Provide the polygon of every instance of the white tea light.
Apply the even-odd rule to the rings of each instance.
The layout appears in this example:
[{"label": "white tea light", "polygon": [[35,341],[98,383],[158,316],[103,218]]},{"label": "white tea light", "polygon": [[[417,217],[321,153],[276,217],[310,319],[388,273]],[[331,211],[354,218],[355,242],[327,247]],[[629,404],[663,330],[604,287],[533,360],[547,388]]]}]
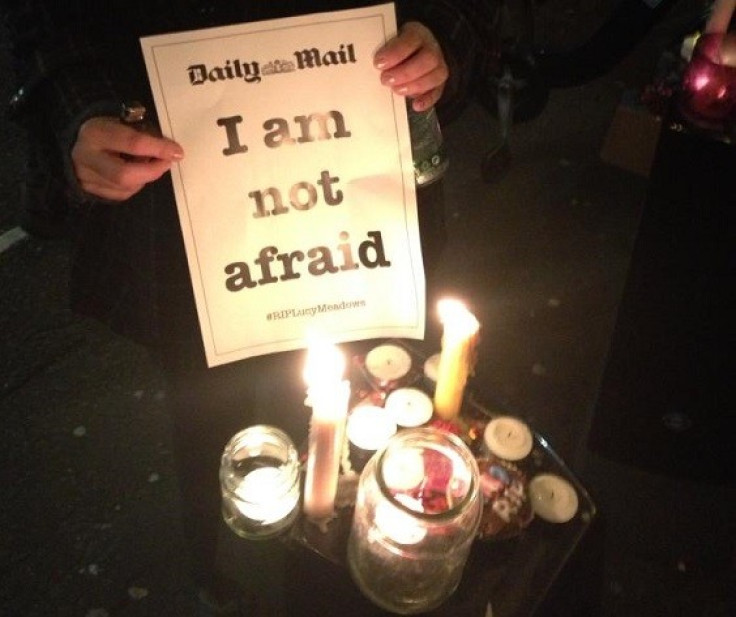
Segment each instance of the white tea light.
[{"label": "white tea light", "polygon": [[555,523],[566,523],[574,517],[578,509],[578,496],[572,485],[566,480],[554,474],[541,474],[536,476],[530,481],[528,491],[532,508],[537,515],[547,521]]},{"label": "white tea light", "polygon": [[523,459],[531,452],[533,445],[533,437],[531,431],[525,423],[511,416],[502,416],[493,419],[486,426],[484,433],[484,442],[489,451],[500,458],[510,461],[517,461]]},{"label": "white tea light", "polygon": [[375,379],[381,383],[386,383],[398,380],[407,375],[411,368],[412,363],[411,358],[408,352],[400,346],[389,344],[384,344],[374,348],[365,356],[365,365],[367,370]]},{"label": "white tea light", "polygon": [[396,423],[387,411],[383,408],[371,405],[361,405],[354,408],[350,414],[347,425],[347,433],[349,441],[355,446],[364,450],[375,451],[384,447],[388,441],[397,431]]},{"label": "white tea light", "polygon": [[[427,531],[425,527],[418,523],[416,518],[394,506],[386,502],[381,502],[376,505],[375,514],[375,525],[378,531],[395,542],[402,545],[412,545],[422,541],[427,535]],[[409,508],[421,512],[421,507]]]},{"label": "white tea light", "polygon": [[386,456],[383,465],[383,475],[386,486],[391,490],[396,491],[407,491],[418,487],[424,479],[425,473],[424,460],[422,454],[419,450],[408,449],[392,452]]},{"label": "white tea light", "polygon": [[386,399],[385,404],[385,408],[394,420],[398,426],[407,427],[417,427],[423,425],[431,419],[433,411],[433,403],[431,398],[424,392],[416,388],[400,388],[390,393]]},{"label": "white tea light", "polygon": [[440,359],[440,352],[434,354],[427,358],[424,364],[424,374],[427,378],[436,383],[437,379]]},{"label": "white tea light", "polygon": [[298,490],[285,494],[282,487],[284,480],[285,471],[277,467],[262,467],[252,471],[245,476],[238,487],[234,491],[239,499],[234,502],[239,511],[246,517],[263,525],[268,525],[281,520],[289,515],[296,506],[299,499]]}]

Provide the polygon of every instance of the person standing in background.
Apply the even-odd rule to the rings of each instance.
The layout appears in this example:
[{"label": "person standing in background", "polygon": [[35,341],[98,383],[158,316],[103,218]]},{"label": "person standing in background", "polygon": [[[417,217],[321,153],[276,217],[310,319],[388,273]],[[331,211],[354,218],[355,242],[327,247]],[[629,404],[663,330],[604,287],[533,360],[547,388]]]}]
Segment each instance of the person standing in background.
[{"label": "person standing in background", "polygon": [[[106,3],[93,0],[3,0],[2,7],[10,35],[18,85],[12,104],[14,116],[28,128],[31,146],[45,154],[40,162],[54,178],[53,192],[68,200],[74,249],[70,285],[72,309],[106,323],[113,331],[148,347],[166,379],[173,443],[187,538],[191,541],[195,581],[203,614],[237,614],[238,592],[216,567],[217,539],[221,524],[218,468],[223,446],[233,434],[249,424],[268,423],[284,428],[298,444],[306,435],[307,419],[292,412],[303,400],[303,386],[298,379],[278,379],[284,375],[297,375],[297,352],[253,358],[209,370],[205,359],[169,171],[173,163],[187,155],[179,144],[169,139],[137,130],[119,121],[124,102],[142,101],[155,125],[154,107],[139,43],[142,36],[370,5],[355,0],[303,2],[280,0],[259,3],[236,0],[110,0]],[[475,28],[473,2],[458,3],[447,0],[405,1],[396,4],[400,33],[375,53],[376,78],[400,95],[408,97],[417,112],[435,106],[441,120],[455,116],[471,95],[475,68],[483,43]],[[441,250],[444,237],[444,205],[439,185],[418,191],[420,230],[428,271]]]}]

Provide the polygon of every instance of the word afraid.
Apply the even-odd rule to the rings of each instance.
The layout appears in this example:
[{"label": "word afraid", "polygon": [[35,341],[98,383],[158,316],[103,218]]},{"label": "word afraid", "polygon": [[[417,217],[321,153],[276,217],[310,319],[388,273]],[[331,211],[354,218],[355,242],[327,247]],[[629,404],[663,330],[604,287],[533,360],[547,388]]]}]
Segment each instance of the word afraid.
[{"label": "word afraid", "polygon": [[226,275],[225,286],[229,291],[234,292],[279,282],[300,279],[303,272],[316,277],[357,269],[361,266],[371,269],[389,267],[392,263],[386,258],[382,237],[380,231],[371,231],[366,234],[368,238],[360,243],[354,252],[348,233],[344,231],[339,234],[340,242],[334,251],[324,245],[314,247],[305,251],[280,252],[276,246],[266,246],[260,250],[258,256],[253,261],[254,268],[242,261],[230,263],[223,269]]}]

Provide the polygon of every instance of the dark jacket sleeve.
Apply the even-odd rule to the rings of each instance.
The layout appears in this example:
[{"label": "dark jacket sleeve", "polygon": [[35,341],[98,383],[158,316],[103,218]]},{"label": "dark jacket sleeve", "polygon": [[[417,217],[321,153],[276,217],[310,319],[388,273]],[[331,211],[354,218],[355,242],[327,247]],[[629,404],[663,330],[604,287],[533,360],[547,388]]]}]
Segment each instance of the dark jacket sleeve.
[{"label": "dark jacket sleeve", "polygon": [[474,93],[474,84],[487,51],[491,48],[491,43],[488,39],[493,25],[497,3],[492,0],[401,0],[396,4],[400,24],[412,20],[419,21],[428,27],[439,41],[449,68],[449,77],[442,97],[437,106],[438,113],[442,122],[448,122],[456,117]]},{"label": "dark jacket sleeve", "polygon": [[62,3],[51,0],[4,0],[3,4],[6,9],[6,23],[11,43],[11,51],[16,75],[17,89],[10,103],[12,112],[21,115],[29,110],[45,114],[58,138],[62,136],[74,119],[85,113],[94,115],[105,109],[117,108],[125,81],[119,74],[112,78],[107,52],[115,43],[116,36],[109,17],[101,18],[104,14],[99,5],[104,4],[111,14],[115,14],[115,2],[95,3],[82,0],[66,0]]},{"label": "dark jacket sleeve", "polygon": [[72,169],[71,152],[80,125],[91,116],[118,115],[122,101],[137,98],[149,89],[145,86],[145,71],[138,41],[138,28],[143,27],[142,2],[114,0],[2,0],[3,13],[15,76],[15,91],[9,102],[9,114],[22,125],[31,126],[34,139],[42,139],[37,126],[42,124],[49,140],[58,146],[61,157],[62,169],[72,193],[83,199],[90,198],[81,192]]},{"label": "dark jacket sleeve", "polygon": [[[2,0],[18,84],[11,106],[21,116],[30,109],[43,115],[66,157],[69,153],[78,128],[85,119],[94,115],[116,115],[121,101],[140,98],[149,92],[139,39],[142,34],[159,33],[185,27],[203,27],[209,25],[205,7],[220,8],[209,12],[212,20],[231,20],[236,0],[185,1],[173,11],[170,2],[162,0]],[[450,68],[450,77],[438,108],[440,115],[448,118],[456,114],[471,94],[478,55],[483,44],[477,28],[479,7],[486,4],[488,0],[399,0],[396,4],[400,23],[412,19],[426,24],[439,40]],[[262,19],[267,8],[260,5],[252,9]],[[283,6],[296,7],[298,3],[285,2]]]}]

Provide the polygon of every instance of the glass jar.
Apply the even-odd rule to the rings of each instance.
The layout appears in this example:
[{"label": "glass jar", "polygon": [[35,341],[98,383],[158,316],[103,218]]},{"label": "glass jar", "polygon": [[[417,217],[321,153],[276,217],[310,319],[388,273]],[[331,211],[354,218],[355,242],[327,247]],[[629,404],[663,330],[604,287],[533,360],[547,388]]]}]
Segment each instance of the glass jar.
[{"label": "glass jar", "polygon": [[266,425],[257,425],[245,429],[234,435],[225,447],[221,460],[220,471],[220,481],[222,497],[222,511],[225,522],[240,537],[252,539],[266,539],[284,531],[299,514],[299,465],[297,449],[287,434],[278,428]]},{"label": "glass jar", "polygon": [[482,507],[479,495],[479,474],[476,460],[464,442],[453,434],[431,427],[405,430],[392,437],[385,448],[372,457],[361,474],[348,546],[348,562],[351,575],[362,592],[377,605],[394,613],[411,614],[431,610],[447,599],[457,589],[479,523]]}]

